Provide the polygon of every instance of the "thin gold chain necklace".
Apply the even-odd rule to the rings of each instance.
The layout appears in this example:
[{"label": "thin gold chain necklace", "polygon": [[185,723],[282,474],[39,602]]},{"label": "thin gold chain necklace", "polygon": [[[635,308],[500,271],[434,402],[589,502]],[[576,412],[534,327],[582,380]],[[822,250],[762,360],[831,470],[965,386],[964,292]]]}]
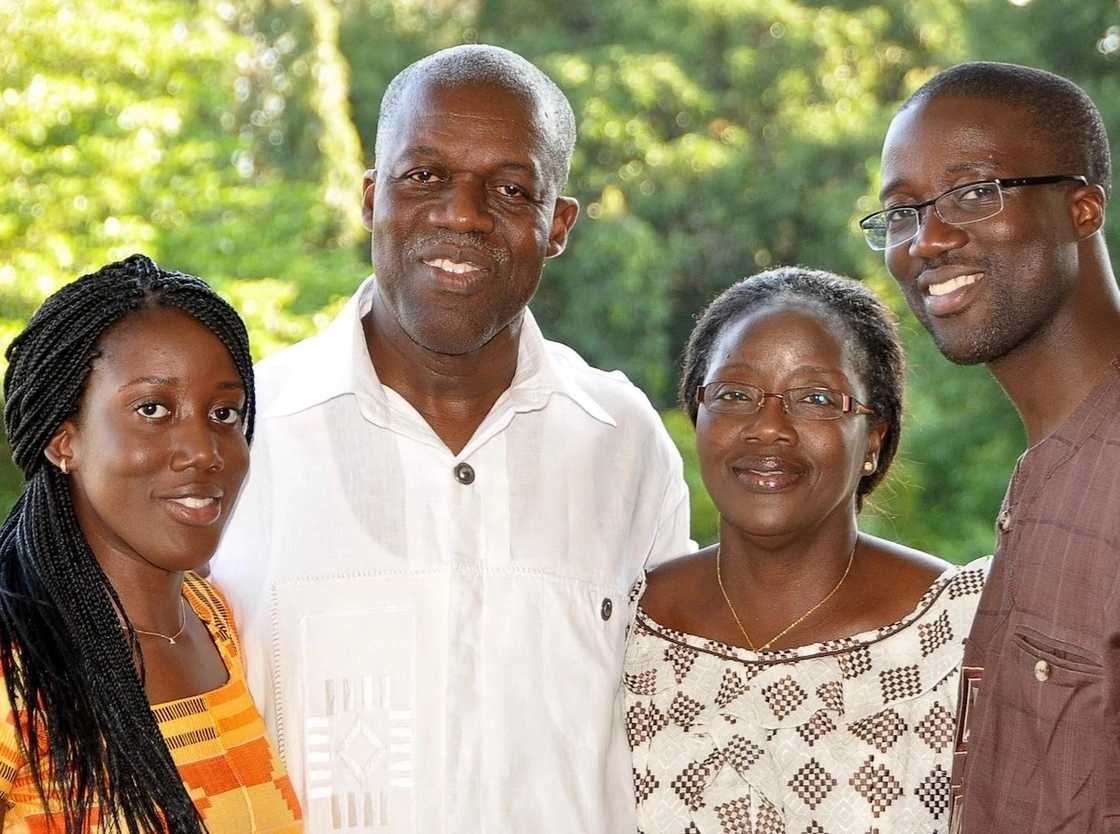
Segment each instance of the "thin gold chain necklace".
[{"label": "thin gold chain necklace", "polygon": [[185,603],[182,597],[180,597],[180,608],[179,629],[172,635],[168,635],[158,632],[144,630],[133,626],[133,631],[138,634],[148,636],[161,638],[169,642],[170,646],[175,646],[178,638],[184,633],[186,621]]},{"label": "thin gold chain necklace", "polygon": [[854,561],[854,555],[858,546],[858,535],[856,545],[852,548],[846,568],[839,580],[826,596],[764,644],[756,648],[744,627],[733,605],[722,581],[721,568],[721,547],[717,545],[716,562],[716,574],[719,587],[730,612],[751,651],[758,652],[767,651],[773,644],[800,624],[828,601],[837,592],[848,576]]}]

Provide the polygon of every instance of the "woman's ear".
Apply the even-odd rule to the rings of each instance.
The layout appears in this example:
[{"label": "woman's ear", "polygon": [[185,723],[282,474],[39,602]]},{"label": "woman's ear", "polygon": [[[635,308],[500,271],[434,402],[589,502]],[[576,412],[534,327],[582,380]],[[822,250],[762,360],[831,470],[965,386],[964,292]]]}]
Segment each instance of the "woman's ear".
[{"label": "woman's ear", "polygon": [[878,467],[878,456],[883,441],[889,429],[889,423],[884,420],[875,420],[869,428],[867,453],[863,465],[864,476],[874,473]]},{"label": "woman's ear", "polygon": [[75,468],[73,441],[77,428],[73,420],[66,420],[60,426],[48,443],[44,451],[45,456],[49,462],[60,469],[64,474],[69,475]]}]

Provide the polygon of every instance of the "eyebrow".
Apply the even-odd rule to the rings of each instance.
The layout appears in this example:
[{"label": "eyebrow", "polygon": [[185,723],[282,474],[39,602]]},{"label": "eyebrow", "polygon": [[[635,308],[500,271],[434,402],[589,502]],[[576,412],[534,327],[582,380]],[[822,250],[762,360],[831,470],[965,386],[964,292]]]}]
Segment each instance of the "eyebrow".
[{"label": "eyebrow", "polygon": [[[429,146],[413,146],[405,149],[398,155],[398,162],[407,166],[418,163],[417,157],[423,158],[427,157],[434,161],[443,159],[447,156],[442,150]],[[529,163],[507,160],[499,163],[494,167],[498,170],[507,170],[511,169],[525,172],[533,176],[537,175],[539,166]]]},{"label": "eyebrow", "polygon": [[[787,373],[788,375],[805,374],[819,374],[829,376],[837,376],[847,379],[842,369],[836,368],[829,368],[821,366],[802,365],[791,369]],[[732,363],[724,367],[728,369],[731,374],[743,371],[750,373],[755,373],[754,367],[749,365],[737,363]]]},{"label": "eyebrow", "polygon": [[[994,169],[995,164],[991,162],[961,162],[947,167],[944,172],[945,174],[952,175],[969,172],[974,172],[982,176],[981,171]],[[888,182],[884,184],[879,193],[879,200],[881,203],[885,196],[904,185],[906,181],[897,179]]]},{"label": "eyebrow", "polygon": [[[171,377],[149,376],[143,376],[131,380],[120,386],[118,390],[122,391],[132,386],[142,384],[161,386],[173,386],[181,383],[178,378]],[[241,382],[227,381],[223,381],[217,384],[219,388],[227,390],[235,390],[244,391],[245,387]]]},{"label": "eyebrow", "polygon": [[842,374],[843,372],[838,368],[830,368],[821,366],[804,365],[794,368],[790,373],[801,373],[806,372],[810,373],[833,374]]}]

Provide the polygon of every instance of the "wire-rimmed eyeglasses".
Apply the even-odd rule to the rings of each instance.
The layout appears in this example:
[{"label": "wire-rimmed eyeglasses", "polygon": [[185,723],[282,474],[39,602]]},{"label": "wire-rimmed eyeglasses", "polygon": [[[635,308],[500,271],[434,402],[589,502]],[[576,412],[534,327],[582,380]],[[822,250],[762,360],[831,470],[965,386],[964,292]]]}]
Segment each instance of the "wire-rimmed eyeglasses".
[{"label": "wire-rimmed eyeglasses", "polygon": [[882,251],[908,242],[919,233],[922,209],[931,206],[943,222],[957,227],[989,219],[1004,209],[1004,191],[1013,188],[1054,184],[1070,180],[1087,186],[1088,181],[1084,176],[1057,175],[1014,178],[1001,178],[972,182],[958,186],[922,203],[893,206],[863,217],[859,222],[868,244],[873,250]]},{"label": "wire-rimmed eyeglasses", "polygon": [[873,415],[874,411],[847,393],[823,387],[802,387],[792,388],[780,393],[767,392],[755,385],[733,381],[716,381],[697,387],[697,400],[710,412],[744,417],[759,413],[767,397],[780,399],[784,411],[793,418],[824,421],[841,419],[846,413]]}]

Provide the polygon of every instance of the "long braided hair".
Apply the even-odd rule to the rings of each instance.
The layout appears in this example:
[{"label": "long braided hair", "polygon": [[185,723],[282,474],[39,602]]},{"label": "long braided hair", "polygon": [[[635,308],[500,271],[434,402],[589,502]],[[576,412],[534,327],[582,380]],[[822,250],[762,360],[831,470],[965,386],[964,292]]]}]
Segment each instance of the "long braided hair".
[{"label": "long braided hair", "polygon": [[[61,799],[65,834],[83,834],[98,818],[103,831],[121,832],[121,820],[128,834],[198,834],[205,830],[163,740],[145,693],[139,644],[117,594],[92,553],[76,518],[67,477],[47,461],[43,451],[62,423],[78,412],[80,399],[104,334],[128,315],[147,306],[180,308],[212,331],[228,349],[247,392],[243,426],[248,439],[252,434],[254,409],[253,371],[246,330],[236,311],[197,277],[162,270],[143,255],[134,255],[71,282],[47,299],[6,351],[10,365],[4,377],[5,423],[13,460],[26,477],[26,487],[0,528],[0,665],[8,698],[22,722],[19,744],[45,806],[48,794]],[[38,756],[46,750],[47,772]]]}]

